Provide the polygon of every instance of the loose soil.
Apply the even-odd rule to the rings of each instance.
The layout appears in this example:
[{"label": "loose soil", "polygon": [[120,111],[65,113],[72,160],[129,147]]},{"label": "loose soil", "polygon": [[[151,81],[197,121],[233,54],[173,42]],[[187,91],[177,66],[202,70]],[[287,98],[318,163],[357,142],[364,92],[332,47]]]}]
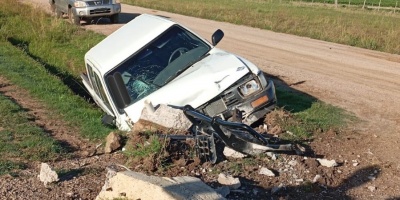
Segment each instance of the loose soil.
[{"label": "loose soil", "polygon": [[[28,97],[26,92],[9,84],[4,78],[0,79],[1,93],[12,98],[34,116],[38,124],[56,138],[71,147],[72,156],[68,159],[55,161],[50,163],[54,168],[65,170],[59,182],[44,186],[37,178],[40,163],[31,163],[29,168],[20,172],[18,177],[2,176],[0,180],[0,195],[9,199],[94,199],[104,182],[106,167],[116,163],[150,174],[174,176],[187,174],[198,177],[214,188],[221,186],[216,181],[219,172],[229,173],[240,178],[242,187],[228,195],[229,199],[358,199],[393,199],[400,198],[400,158],[398,154],[400,137],[400,105],[396,99],[400,99],[400,56],[367,50],[300,37],[219,22],[194,18],[165,12],[124,5],[121,17],[124,23],[141,13],[150,13],[168,17],[185,25],[207,38],[218,28],[224,29],[226,35],[219,47],[238,54],[252,61],[273,77],[280,87],[286,87],[306,93],[318,99],[343,108],[355,114],[362,121],[338,132],[330,131],[316,134],[312,141],[306,143],[313,152],[303,156],[279,154],[277,161],[266,157],[239,159],[228,159],[213,165],[206,163],[202,164],[194,158],[178,159],[164,171],[150,170],[140,167],[144,163],[130,163],[118,152],[111,154],[102,154],[100,148],[96,149],[96,145],[77,136],[76,132],[61,121],[51,117],[51,111],[47,109],[39,102]],[[88,24],[83,27],[107,34],[111,33],[123,24],[109,25],[107,20],[102,20],[96,25]],[[329,168],[319,165],[315,158],[335,159],[339,163],[339,167]],[[274,178],[258,174],[260,167],[266,167],[273,170],[278,175]],[[37,5],[47,5],[47,0],[29,0]],[[270,190],[281,185],[280,190],[272,195]],[[313,183],[315,175],[321,175],[320,179]]]}]

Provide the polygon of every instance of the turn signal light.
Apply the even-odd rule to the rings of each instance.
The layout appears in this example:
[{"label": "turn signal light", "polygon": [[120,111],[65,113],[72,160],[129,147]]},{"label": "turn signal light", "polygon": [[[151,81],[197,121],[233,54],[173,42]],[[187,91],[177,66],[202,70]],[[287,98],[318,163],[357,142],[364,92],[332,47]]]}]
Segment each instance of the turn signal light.
[{"label": "turn signal light", "polygon": [[267,96],[263,96],[259,98],[252,102],[251,105],[253,108],[257,107],[268,101],[268,97]]}]

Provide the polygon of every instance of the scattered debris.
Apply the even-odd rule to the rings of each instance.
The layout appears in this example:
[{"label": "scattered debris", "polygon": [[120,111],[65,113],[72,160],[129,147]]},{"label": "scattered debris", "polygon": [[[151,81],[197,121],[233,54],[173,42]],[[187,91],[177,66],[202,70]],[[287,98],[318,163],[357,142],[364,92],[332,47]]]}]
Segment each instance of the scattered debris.
[{"label": "scattered debris", "polygon": [[376,189],[376,187],[374,186],[368,186],[367,188],[372,192],[374,192]]},{"label": "scattered debris", "polygon": [[296,160],[292,160],[287,163],[292,166],[293,166],[293,167],[297,165],[297,161]]},{"label": "scattered debris", "polygon": [[275,177],[276,176],[274,172],[269,169],[265,167],[262,167],[259,172],[259,174],[268,176],[273,177]]},{"label": "scattered debris", "polygon": [[49,183],[55,182],[59,180],[58,175],[54,170],[52,170],[50,166],[46,163],[41,163],[41,167],[39,177],[40,181],[44,183],[44,184],[46,187],[48,182]]},{"label": "scattered debris", "polygon": [[219,188],[215,189],[216,192],[222,196],[225,197],[230,193],[230,190],[228,186],[224,186],[220,187],[217,187]]},{"label": "scattered debris", "polygon": [[375,180],[377,178],[373,175],[371,175],[367,177],[369,178],[367,179],[371,180]]},{"label": "scattered debris", "polygon": [[231,189],[235,190],[241,187],[241,183],[239,179],[240,178],[234,178],[233,176],[224,174],[225,173],[220,173],[218,177],[218,183],[222,184],[223,185],[227,186]]},{"label": "scattered debris", "polygon": [[316,160],[323,166],[328,167],[334,167],[338,166],[338,163],[334,160],[321,159],[317,158]]},{"label": "scattered debris", "polygon": [[106,142],[104,150],[105,153],[110,153],[116,150],[121,147],[121,138],[117,133],[113,132],[112,132],[107,136],[106,141]]},{"label": "scattered debris", "polygon": [[239,158],[243,158],[247,156],[248,155],[243,154],[232,149],[228,147],[225,147],[223,151],[223,153],[226,157]]},{"label": "scattered debris", "polygon": [[313,178],[312,183],[316,183],[318,180],[319,179],[321,178],[321,175],[318,174]]}]

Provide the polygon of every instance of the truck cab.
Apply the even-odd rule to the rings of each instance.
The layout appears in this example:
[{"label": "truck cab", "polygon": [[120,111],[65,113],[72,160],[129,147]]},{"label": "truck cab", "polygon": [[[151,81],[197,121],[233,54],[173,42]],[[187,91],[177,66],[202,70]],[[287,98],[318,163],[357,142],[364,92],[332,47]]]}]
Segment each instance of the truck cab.
[{"label": "truck cab", "polygon": [[266,78],[261,70],[252,63],[244,58],[215,47],[225,34],[219,29],[213,34],[211,43],[196,34],[185,27],[168,19],[154,15],[142,14],[110,35],[87,52],[85,56],[86,73],[81,75],[84,84],[97,104],[107,113],[106,117],[111,120],[120,130],[130,130],[133,124],[139,120],[146,101],[155,106],[162,104],[179,106],[190,105],[199,111],[210,116],[219,116],[227,121],[240,112],[240,121],[250,124],[263,117],[275,107],[277,101],[275,91],[274,83]]}]

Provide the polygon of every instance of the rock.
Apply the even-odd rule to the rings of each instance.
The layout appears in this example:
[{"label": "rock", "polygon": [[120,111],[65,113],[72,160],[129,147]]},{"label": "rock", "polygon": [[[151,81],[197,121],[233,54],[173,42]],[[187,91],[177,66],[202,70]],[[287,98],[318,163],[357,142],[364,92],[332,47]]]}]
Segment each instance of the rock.
[{"label": "rock", "polygon": [[282,182],[281,184],[278,185],[280,186],[274,187],[271,189],[271,194],[275,194],[276,193],[280,190],[281,190],[283,186]]},{"label": "rock", "polygon": [[141,115],[140,120],[143,120],[151,122],[167,128],[171,128],[175,129],[186,130],[193,124],[187,119],[182,110],[172,108],[166,105],[162,104],[160,104],[154,108],[154,112],[151,111],[151,109],[144,108]]},{"label": "rock", "polygon": [[223,153],[226,157],[239,158],[243,158],[247,156],[248,155],[243,154],[232,149],[228,147],[225,147],[223,151]]},{"label": "rock", "polygon": [[218,182],[223,185],[227,186],[231,189],[237,190],[236,189],[240,188],[241,184],[239,178],[234,178],[233,176],[224,174],[225,173],[220,173],[218,177]]},{"label": "rock", "polygon": [[297,165],[297,161],[296,160],[292,160],[287,163],[292,166],[296,166]]},{"label": "rock", "polygon": [[112,132],[107,136],[106,141],[106,142],[104,150],[105,153],[110,153],[116,150],[121,147],[121,137],[117,134],[118,133]]},{"label": "rock", "polygon": [[338,163],[334,160],[321,159],[317,158],[316,160],[323,166],[328,167],[334,167],[338,166]]},{"label": "rock", "polygon": [[319,179],[321,178],[321,175],[318,174],[313,178],[312,183],[316,183],[318,180]]},{"label": "rock", "polygon": [[360,164],[356,162],[354,163],[353,164],[354,167],[359,165]]},{"label": "rock", "polygon": [[167,200],[184,199],[203,200],[226,199],[213,189],[197,178],[186,176],[169,178],[165,177],[148,176],[144,174],[131,171],[121,171],[123,172],[118,172],[113,176],[107,178],[107,186],[103,186],[103,188],[96,198],[96,200],[109,199],[162,199]]},{"label": "rock", "polygon": [[46,186],[48,182],[49,183],[55,182],[59,180],[58,175],[54,170],[52,170],[50,166],[46,163],[41,163],[41,167],[39,177],[40,181],[44,183],[45,187]]},{"label": "rock", "polygon": [[275,177],[276,176],[274,172],[265,167],[262,167],[259,172],[259,174],[268,176]]},{"label": "rock", "polygon": [[276,153],[270,152],[266,152],[266,155],[273,160],[276,160],[277,158],[277,157]]},{"label": "rock", "polygon": [[230,193],[230,191],[229,187],[225,186],[221,186],[223,187],[217,187],[219,188],[215,189],[216,192],[222,196],[225,197]]},{"label": "rock", "polygon": [[376,187],[374,186],[368,186],[368,189],[372,192],[374,192],[376,189]]}]

